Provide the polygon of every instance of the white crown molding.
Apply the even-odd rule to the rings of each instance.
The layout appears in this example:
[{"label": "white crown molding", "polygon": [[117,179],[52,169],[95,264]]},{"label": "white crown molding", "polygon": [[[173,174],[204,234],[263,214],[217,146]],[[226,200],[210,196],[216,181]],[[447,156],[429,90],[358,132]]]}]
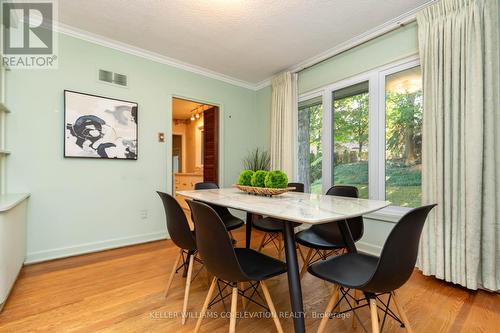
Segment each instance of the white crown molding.
[{"label": "white crown molding", "polygon": [[150,51],[124,43],[96,34],[61,23],[56,24],[56,31],[61,33],[99,45],[113,49],[140,57],[177,68],[234,85],[248,89],[256,90],[256,84],[235,78],[198,66],[194,65]]},{"label": "white crown molding", "polygon": [[259,90],[268,86],[271,85],[271,81],[274,76],[261,81],[255,85],[255,90]]},{"label": "white crown molding", "polygon": [[[288,68],[285,70],[296,73],[328,59],[371,40],[381,36],[397,28],[408,24],[416,20],[416,14],[426,7],[440,0],[431,0],[405,13],[378,26],[323,52]],[[256,84],[256,90],[261,89],[271,84],[271,81],[274,75]]]}]

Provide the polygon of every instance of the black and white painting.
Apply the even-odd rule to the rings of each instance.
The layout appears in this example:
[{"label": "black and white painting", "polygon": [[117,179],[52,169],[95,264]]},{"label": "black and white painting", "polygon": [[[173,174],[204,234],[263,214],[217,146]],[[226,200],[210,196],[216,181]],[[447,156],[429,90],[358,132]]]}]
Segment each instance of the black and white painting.
[{"label": "black and white painting", "polygon": [[118,159],[137,160],[137,103],[108,98],[65,90],[65,141],[64,145],[65,157]]}]

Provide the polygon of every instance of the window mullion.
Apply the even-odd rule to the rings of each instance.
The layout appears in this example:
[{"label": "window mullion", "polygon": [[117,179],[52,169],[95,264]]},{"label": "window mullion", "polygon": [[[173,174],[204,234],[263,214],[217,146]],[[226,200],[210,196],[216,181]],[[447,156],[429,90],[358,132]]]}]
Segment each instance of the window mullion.
[{"label": "window mullion", "polygon": [[380,134],[379,121],[379,89],[378,74],[374,73],[373,75],[370,75],[369,84],[369,153],[368,163],[369,175],[368,179],[369,185],[369,199],[379,199],[379,187],[381,182],[379,178],[379,170],[380,150],[379,141],[378,139]]},{"label": "window mullion", "polygon": [[333,120],[332,97],[332,90],[326,88],[323,94],[323,113],[322,136],[323,157],[322,166],[322,193],[326,193],[327,190],[332,186],[333,182],[333,178],[332,174],[333,170]]},{"label": "window mullion", "polygon": [[379,152],[377,161],[378,163],[378,174],[377,178],[379,179],[378,190],[378,194],[377,198],[380,200],[385,200],[385,161],[386,143],[385,137],[386,129],[385,100],[385,76],[382,72],[378,76],[378,89],[377,93],[379,97],[378,106],[378,120],[377,127],[379,132],[377,137],[378,145]]}]

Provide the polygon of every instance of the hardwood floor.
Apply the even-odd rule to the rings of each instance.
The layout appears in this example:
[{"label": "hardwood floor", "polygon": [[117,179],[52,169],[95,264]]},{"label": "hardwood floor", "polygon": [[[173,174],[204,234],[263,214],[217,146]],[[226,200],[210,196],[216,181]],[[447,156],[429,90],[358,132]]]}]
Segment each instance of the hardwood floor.
[{"label": "hardwood floor", "polygon": [[[167,301],[163,297],[163,291],[178,251],[169,240],[145,244],[28,266],[24,267],[0,318],[0,332],[192,332],[197,320],[191,317],[183,327],[180,318],[169,318],[170,314],[180,314],[182,307],[185,280],[176,273]],[[483,291],[471,291],[425,276],[415,271],[409,282],[398,293],[414,332],[497,332],[500,325],[500,295]],[[307,274],[302,282],[308,332],[316,332],[321,318],[313,318],[313,314],[320,314],[325,309],[331,286]],[[286,275],[271,280],[267,283],[277,311],[286,313],[290,310]],[[201,310],[208,288],[207,278],[203,272],[192,282],[188,311],[194,314]],[[243,318],[238,320],[236,330],[240,332],[276,332],[273,321],[271,317],[259,319]],[[351,318],[337,319],[329,320],[326,332],[364,332],[360,324],[353,330]],[[200,332],[226,332],[229,328],[229,320],[221,318],[206,318]],[[383,332],[407,332],[392,320],[388,320]],[[370,330],[370,313],[368,307],[358,311],[365,326]],[[282,316],[280,320],[285,332],[293,332],[292,319]],[[240,247],[244,245],[244,232],[235,232]],[[218,304],[212,308],[213,314],[223,311],[222,305]],[[256,305],[248,305],[248,312],[260,311]],[[254,247],[258,246],[259,234],[255,232]],[[238,312],[241,308],[241,300],[238,304]],[[195,266],[195,273],[199,266]]]}]

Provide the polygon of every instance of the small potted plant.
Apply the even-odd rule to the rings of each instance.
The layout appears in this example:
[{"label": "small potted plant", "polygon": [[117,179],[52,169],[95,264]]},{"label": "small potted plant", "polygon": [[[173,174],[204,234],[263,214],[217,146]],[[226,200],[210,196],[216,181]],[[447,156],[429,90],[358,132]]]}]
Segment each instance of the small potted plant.
[{"label": "small potted plant", "polygon": [[270,169],[270,162],[271,158],[269,152],[260,148],[256,148],[256,149],[248,153],[248,155],[244,158],[243,163],[244,168],[256,172],[260,170],[269,171]]}]

